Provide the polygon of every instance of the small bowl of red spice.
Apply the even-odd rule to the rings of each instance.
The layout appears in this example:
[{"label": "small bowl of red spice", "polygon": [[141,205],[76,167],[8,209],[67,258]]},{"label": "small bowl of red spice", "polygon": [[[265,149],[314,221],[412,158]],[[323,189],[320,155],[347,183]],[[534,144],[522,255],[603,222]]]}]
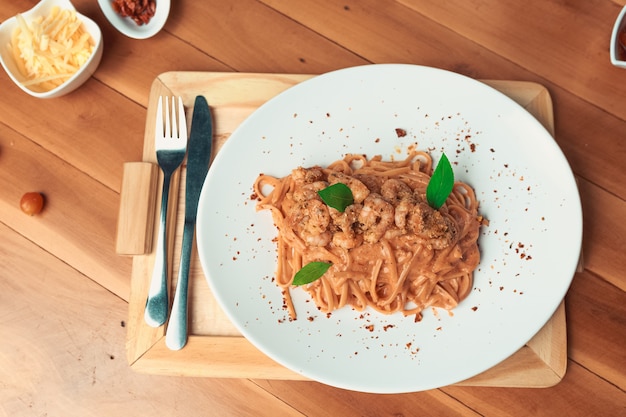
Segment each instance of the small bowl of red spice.
[{"label": "small bowl of red spice", "polygon": [[624,6],[621,11],[614,24],[612,32],[610,48],[610,59],[612,64],[617,67],[626,68],[626,6]]},{"label": "small bowl of red spice", "polygon": [[146,39],[152,37],[162,29],[169,15],[171,4],[171,0],[98,0],[99,5],[107,20],[121,33],[131,38],[138,39]]}]

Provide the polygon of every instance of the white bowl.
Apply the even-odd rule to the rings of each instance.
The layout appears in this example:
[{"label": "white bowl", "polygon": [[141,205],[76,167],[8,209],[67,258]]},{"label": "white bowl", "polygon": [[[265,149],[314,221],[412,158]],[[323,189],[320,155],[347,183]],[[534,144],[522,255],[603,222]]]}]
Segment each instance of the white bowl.
[{"label": "white bowl", "polygon": [[610,48],[610,55],[611,63],[615,66],[623,68],[626,68],[626,50],[621,46],[618,38],[621,31],[626,25],[626,6],[624,6],[615,22],[612,32]]},{"label": "white bowl", "polygon": [[165,24],[168,18],[171,4],[170,0],[156,0],[156,10],[154,15],[147,24],[141,25],[137,25],[130,17],[123,17],[116,13],[112,6],[112,0],[98,0],[99,5],[103,13],[107,19],[119,32],[131,38],[138,39],[146,39],[153,36],[161,30]]},{"label": "white bowl", "polygon": [[[34,90],[22,84],[27,80],[18,69],[14,59],[8,47],[12,34],[18,23],[15,16],[0,24],[0,62],[11,79],[24,91],[32,96],[39,98],[52,98],[64,95],[76,89],[89,79],[97,68],[102,58],[103,48],[102,36],[99,26],[92,20],[77,12],[77,16],[83,23],[85,29],[91,36],[95,45],[94,51],[86,63],[70,78],[62,84],[51,90],[43,92]],[[77,10],[69,0],[43,0],[27,12],[21,13],[25,20],[29,21],[39,16],[47,16],[54,6],[68,10]]]}]

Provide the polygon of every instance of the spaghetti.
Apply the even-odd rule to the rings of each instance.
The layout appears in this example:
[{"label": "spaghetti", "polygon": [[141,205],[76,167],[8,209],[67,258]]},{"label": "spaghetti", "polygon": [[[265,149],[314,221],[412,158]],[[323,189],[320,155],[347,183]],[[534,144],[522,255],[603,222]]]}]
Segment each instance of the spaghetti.
[{"label": "spaghetti", "polygon": [[[369,159],[362,155],[350,154],[326,167],[298,168],[282,179],[260,173],[253,186],[258,199],[257,210],[270,210],[278,232],[278,258],[275,281],[282,290],[291,319],[296,319],[296,313],[290,294],[294,276],[301,268],[311,262],[324,262],[333,264],[318,280],[303,286],[321,311],[330,312],[348,305],[359,311],[369,307],[385,314],[400,312],[406,316],[415,315],[415,321],[421,320],[421,312],[430,306],[451,310],[471,292],[474,271],[480,259],[477,241],[481,222],[475,193],[469,185],[458,181],[442,207],[436,211],[426,203],[426,188],[432,174],[432,160],[429,153],[414,151],[403,161],[383,161],[379,155]],[[326,205],[316,192],[338,182],[350,187],[354,200],[342,213]]]}]

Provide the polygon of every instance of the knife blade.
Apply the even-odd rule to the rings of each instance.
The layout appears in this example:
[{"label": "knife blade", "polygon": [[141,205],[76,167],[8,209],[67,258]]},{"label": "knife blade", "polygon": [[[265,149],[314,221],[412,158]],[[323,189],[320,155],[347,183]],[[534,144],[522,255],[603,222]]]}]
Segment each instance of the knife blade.
[{"label": "knife blade", "polygon": [[190,261],[198,207],[199,198],[204,181],[208,172],[211,155],[213,130],[211,112],[205,97],[197,96],[195,100],[188,146],[186,177],[185,214],[180,264],[172,309],[166,333],[166,346],[172,350],[178,350],[183,348],[187,341],[188,297],[188,282]]}]

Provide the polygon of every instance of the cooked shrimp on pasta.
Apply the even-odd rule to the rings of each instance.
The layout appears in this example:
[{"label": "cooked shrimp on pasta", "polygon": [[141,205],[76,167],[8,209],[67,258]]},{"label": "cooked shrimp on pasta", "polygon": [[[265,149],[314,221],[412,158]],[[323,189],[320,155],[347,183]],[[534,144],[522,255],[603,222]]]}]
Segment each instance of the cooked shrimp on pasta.
[{"label": "cooked shrimp on pasta", "polygon": [[[258,199],[257,210],[270,210],[277,229],[278,259],[275,278],[276,284],[282,289],[290,317],[295,320],[296,313],[291,297],[294,275],[310,262],[323,262],[331,265],[320,278],[302,286],[311,296],[320,311],[329,312],[347,306],[360,310],[370,307],[384,314],[400,313],[415,316],[416,321],[421,320],[421,312],[430,306],[451,310],[471,292],[473,280],[473,272],[479,263],[480,257],[477,241],[481,224],[475,193],[470,185],[457,181],[444,204],[438,209],[431,208],[426,199],[426,189],[433,171],[432,160],[428,153],[412,151],[406,159],[399,161],[383,161],[379,155],[369,159],[362,155],[351,154],[325,167],[296,168],[283,179],[261,173],[254,183],[254,191]],[[318,192],[336,183],[345,184],[351,192],[353,200],[342,212],[324,202]]]}]

